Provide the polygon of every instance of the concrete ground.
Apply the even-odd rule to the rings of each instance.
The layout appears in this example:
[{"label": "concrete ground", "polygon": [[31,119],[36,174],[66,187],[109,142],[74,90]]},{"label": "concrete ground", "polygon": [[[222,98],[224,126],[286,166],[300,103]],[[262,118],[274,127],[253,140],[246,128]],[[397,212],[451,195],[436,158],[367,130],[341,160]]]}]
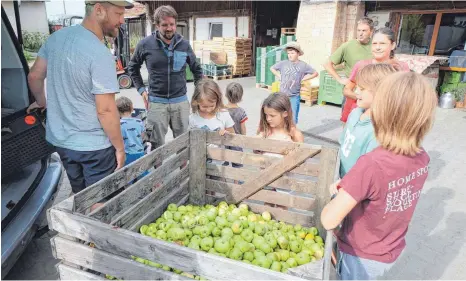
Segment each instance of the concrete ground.
[{"label": "concrete ground", "polygon": [[[466,201],[466,175],[465,171],[466,161],[466,110],[444,110],[438,109],[436,115],[436,121],[432,130],[425,140],[424,145],[431,158],[429,177],[417,207],[407,235],[407,246],[403,255],[398,262],[387,275],[386,279],[466,279],[466,234],[466,208],[462,207]],[[49,232],[29,245],[26,251],[6,278],[19,280],[30,279],[58,279],[55,265],[58,261],[53,259],[49,241],[53,234]],[[325,144],[326,142],[312,136],[324,137],[336,141],[342,130],[342,125],[339,119],[341,108],[333,105],[307,107],[302,104],[298,126],[306,136],[306,142],[317,144]],[[255,78],[233,79],[244,86],[244,100],[241,104],[249,115],[247,126],[248,135],[254,135],[259,121],[260,102],[269,94],[266,90],[255,88]],[[143,101],[135,89],[122,90],[121,94],[132,99],[136,107],[143,108]],[[69,195],[69,184],[65,178],[60,188],[57,202]],[[232,80],[223,80],[218,82],[223,90]],[[188,92],[191,96],[193,90],[193,83],[188,83]],[[167,141],[172,138],[170,131],[167,136]]]}]

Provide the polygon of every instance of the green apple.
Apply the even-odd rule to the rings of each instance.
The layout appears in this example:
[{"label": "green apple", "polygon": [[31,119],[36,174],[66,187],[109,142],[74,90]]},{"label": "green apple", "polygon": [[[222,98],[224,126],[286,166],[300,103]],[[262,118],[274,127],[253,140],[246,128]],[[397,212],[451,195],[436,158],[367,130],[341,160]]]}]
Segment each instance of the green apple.
[{"label": "green apple", "polygon": [[256,214],[252,214],[254,213],[248,215],[248,221],[251,222],[255,222],[257,221],[257,217]]},{"label": "green apple", "polygon": [[203,226],[202,226],[199,234],[201,238],[203,238],[207,237],[211,235],[211,231],[209,226],[205,225]]},{"label": "green apple", "polygon": [[269,221],[271,220],[271,216],[270,212],[266,211],[262,213],[262,217],[265,221]]},{"label": "green apple", "polygon": [[296,255],[296,261],[298,264],[299,265],[303,265],[309,263],[311,260],[310,256],[305,252],[301,252]]},{"label": "green apple", "polygon": [[242,253],[248,252],[253,250],[253,248],[251,248],[250,243],[244,241],[240,241],[236,243],[235,244],[235,248],[236,248],[240,249]]},{"label": "green apple", "polygon": [[265,256],[268,258],[274,261],[280,261],[280,257],[279,257],[278,253],[274,252],[270,252],[272,253],[269,253]]},{"label": "green apple", "polygon": [[214,243],[213,238],[211,237],[206,237],[202,239],[200,245],[203,251],[208,251],[213,247]]},{"label": "green apple", "polygon": [[147,231],[149,228],[149,226],[148,225],[144,225],[140,227],[140,233],[144,235],[146,235]]},{"label": "green apple", "polygon": [[297,266],[298,265],[296,260],[294,260],[296,259],[291,257],[285,262],[288,263],[289,267],[292,268]]},{"label": "green apple", "polygon": [[199,243],[195,242],[196,241],[191,241],[188,245],[188,247],[196,250],[200,250],[200,248]]},{"label": "green apple", "polygon": [[194,241],[198,243],[199,245],[202,239],[199,235],[194,235],[190,240],[191,242]]},{"label": "green apple", "polygon": [[230,214],[227,215],[227,220],[229,223],[233,223],[235,221],[239,219],[239,216],[234,215],[230,213]]},{"label": "green apple", "polygon": [[270,269],[274,271],[281,272],[282,266],[280,262],[276,261],[274,261],[271,266]]},{"label": "green apple", "polygon": [[272,252],[273,250],[270,246],[270,245],[266,243],[263,243],[259,245],[259,249],[265,253],[267,254]]},{"label": "green apple", "polygon": [[254,229],[254,233],[255,233],[261,236],[265,234],[265,230],[264,226],[260,224],[256,224]]},{"label": "green apple", "polygon": [[228,207],[230,211],[238,207],[234,204],[230,204]]},{"label": "green apple", "polygon": [[243,226],[242,221],[238,220],[237,220],[232,223],[231,228],[234,234],[240,234],[243,230]]},{"label": "green apple", "polygon": [[288,263],[284,262],[281,262],[282,267],[281,272],[283,273],[287,273],[289,267]]},{"label": "green apple", "polygon": [[313,244],[316,244],[314,240],[305,240],[303,244],[304,249],[305,248],[309,248],[310,249]]},{"label": "green apple", "polygon": [[216,227],[216,223],[212,221],[207,224],[207,225],[209,228],[212,233],[212,230]]},{"label": "green apple", "polygon": [[236,248],[233,248],[230,252],[229,256],[228,257],[235,260],[242,260],[243,253],[240,249]]},{"label": "green apple", "polygon": [[222,217],[217,217],[215,220],[216,223],[218,228],[222,229],[227,226],[228,223],[226,219]]},{"label": "green apple", "polygon": [[290,250],[296,253],[298,253],[302,251],[302,246],[298,241],[294,240],[292,241],[291,241],[289,245],[290,245]]},{"label": "green apple", "polygon": [[225,253],[229,251],[230,247],[230,243],[227,239],[223,238],[216,240],[214,247],[215,249],[218,253]]},{"label": "green apple", "polygon": [[273,234],[272,237],[270,237],[267,239],[266,240],[268,244],[269,244],[272,249],[275,249],[276,248],[278,244],[277,239],[276,240],[274,236],[273,238]]},{"label": "green apple", "polygon": [[254,237],[253,232],[249,229],[245,229],[241,232],[241,236],[246,242],[250,242],[252,241]]},{"label": "green apple", "polygon": [[324,244],[324,243],[323,239],[319,236],[315,236],[315,237],[314,239],[316,243],[320,244]]},{"label": "green apple", "polygon": [[261,256],[257,258],[258,264],[260,266],[264,268],[270,268],[270,267],[272,263],[272,261],[265,256]]},{"label": "green apple", "polygon": [[166,271],[170,271],[172,269],[168,266],[165,265],[161,268]]},{"label": "green apple", "polygon": [[302,226],[300,224],[296,224],[295,226],[294,224],[294,231],[297,232],[302,230]]},{"label": "green apple", "polygon": [[177,269],[173,269],[173,273],[174,272],[178,274],[184,273],[182,271]]},{"label": "green apple", "polygon": [[169,219],[173,219],[173,213],[170,211],[165,211],[163,214],[163,218],[167,220]]},{"label": "green apple", "polygon": [[159,230],[156,232],[156,236],[158,239],[165,240],[167,239],[167,233],[163,230]]},{"label": "green apple", "polygon": [[172,203],[168,205],[167,210],[168,210],[172,212],[173,212],[177,211],[177,207],[178,208],[176,204]]},{"label": "green apple", "polygon": [[179,206],[177,210],[178,211],[182,213],[183,213],[187,212],[186,207],[187,206],[181,205],[183,206]]},{"label": "green apple", "polygon": [[284,250],[282,249],[278,251],[280,258],[281,261],[285,261],[289,259],[290,255],[290,252],[288,250]]},{"label": "green apple", "polygon": [[265,253],[261,251],[256,249],[253,253],[254,254],[254,258],[256,259],[261,256],[265,256]]},{"label": "green apple", "polygon": [[252,262],[254,260],[254,256],[253,252],[244,252],[243,256],[243,260],[246,260]]},{"label": "green apple", "polygon": [[252,242],[255,247],[255,248],[259,249],[261,244],[266,244],[266,242],[264,238],[260,236],[256,236],[253,240]]},{"label": "green apple", "polygon": [[[216,216],[217,218],[217,213],[216,209],[211,209],[213,210],[209,210],[206,214],[206,218],[207,216],[208,220],[212,222],[213,221],[215,221]],[[216,211],[213,211],[214,210]]]},{"label": "green apple", "polygon": [[220,237],[221,235],[221,229],[217,227],[214,227],[214,228],[211,233],[213,233],[211,234],[215,237]]},{"label": "green apple", "polygon": [[313,235],[316,236],[319,234],[317,227],[316,229],[316,227],[312,227],[309,229],[309,233],[315,234]]},{"label": "green apple", "polygon": [[215,250],[216,249],[212,247],[208,252],[209,253],[213,254],[217,254],[219,253]]},{"label": "green apple", "polygon": [[277,241],[280,248],[283,249],[287,250],[289,245],[289,243],[288,239],[283,236],[281,236],[277,238]]}]

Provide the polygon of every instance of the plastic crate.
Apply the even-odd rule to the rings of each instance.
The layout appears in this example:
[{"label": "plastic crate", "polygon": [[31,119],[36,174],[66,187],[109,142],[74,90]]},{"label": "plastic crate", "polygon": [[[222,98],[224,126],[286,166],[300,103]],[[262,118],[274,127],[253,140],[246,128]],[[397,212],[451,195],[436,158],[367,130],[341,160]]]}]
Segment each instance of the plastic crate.
[{"label": "plastic crate", "polygon": [[204,64],[202,65],[203,75],[210,76],[222,76],[231,75],[232,73],[232,66],[230,65],[224,65],[208,64]]},{"label": "plastic crate", "polygon": [[457,72],[449,71],[450,72],[445,72],[444,83],[445,84],[452,84],[461,82],[462,74],[461,72]]},{"label": "plastic crate", "polygon": [[269,46],[267,47],[258,47],[256,50],[256,83],[263,85],[271,86],[273,82],[277,81],[276,77],[273,74],[270,69],[273,65],[282,60],[282,55],[283,53],[281,48],[277,46]]},{"label": "plastic crate", "polygon": [[320,79],[318,99],[318,104],[322,104],[325,102],[341,105],[343,100],[343,90],[344,86],[336,81],[326,70],[320,71]]}]

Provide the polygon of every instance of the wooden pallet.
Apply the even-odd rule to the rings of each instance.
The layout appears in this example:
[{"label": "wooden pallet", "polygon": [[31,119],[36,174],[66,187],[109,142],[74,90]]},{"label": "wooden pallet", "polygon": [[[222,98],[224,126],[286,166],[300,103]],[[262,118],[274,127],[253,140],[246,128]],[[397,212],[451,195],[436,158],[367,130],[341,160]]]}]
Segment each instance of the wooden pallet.
[{"label": "wooden pallet", "polygon": [[304,103],[304,105],[311,107],[311,106],[316,105],[318,100],[316,99],[311,100],[309,99],[301,99],[301,103]]},{"label": "wooden pallet", "polygon": [[295,35],[296,33],[296,28],[281,28],[281,35]]},{"label": "wooden pallet", "polygon": [[206,77],[211,79],[216,80],[214,81],[221,80],[232,79],[233,77],[233,75],[228,75],[216,76],[212,76],[206,75]]}]

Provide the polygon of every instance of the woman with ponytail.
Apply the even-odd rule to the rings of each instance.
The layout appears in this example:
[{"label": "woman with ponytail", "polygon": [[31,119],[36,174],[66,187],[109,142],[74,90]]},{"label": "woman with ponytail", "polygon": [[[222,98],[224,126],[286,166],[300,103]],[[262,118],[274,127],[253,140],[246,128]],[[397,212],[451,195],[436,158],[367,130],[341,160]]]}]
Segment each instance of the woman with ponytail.
[{"label": "woman with ponytail", "polygon": [[349,78],[350,82],[344,87],[343,93],[347,100],[342,111],[341,121],[346,122],[351,110],[357,107],[356,102],[356,95],[354,91],[356,87],[356,77],[360,69],[367,65],[380,63],[391,64],[396,70],[409,72],[410,70],[407,63],[399,61],[394,58],[394,52],[396,47],[395,36],[394,32],[389,28],[384,27],[375,32],[372,41],[372,54],[373,58],[368,60],[359,61],[353,68]]}]

